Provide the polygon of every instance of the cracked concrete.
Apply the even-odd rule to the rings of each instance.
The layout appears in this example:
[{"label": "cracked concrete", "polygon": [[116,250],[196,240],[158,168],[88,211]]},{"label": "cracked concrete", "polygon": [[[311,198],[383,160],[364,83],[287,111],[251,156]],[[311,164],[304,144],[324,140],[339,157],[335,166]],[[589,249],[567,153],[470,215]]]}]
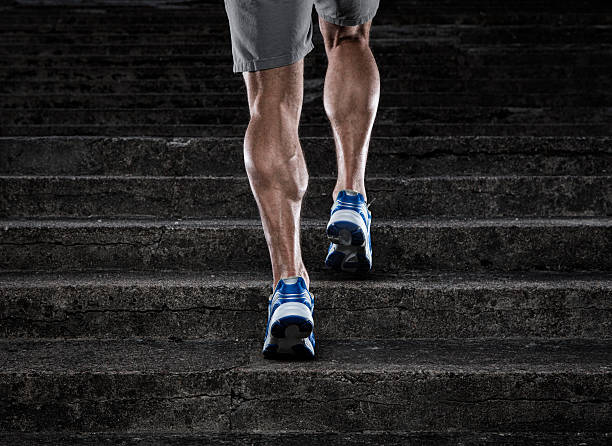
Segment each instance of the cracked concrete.
[{"label": "cracked concrete", "polygon": [[[610,137],[538,137],[518,136],[496,137],[384,137],[375,135],[372,139],[369,152],[368,171],[370,175],[394,175],[409,176],[416,175],[481,174],[504,175],[599,175],[611,172],[604,169],[612,160]],[[174,176],[197,175],[235,175],[244,172],[242,149],[242,138],[232,137],[218,138],[82,137],[14,137],[0,138],[0,174],[42,175],[165,175]],[[304,137],[301,140],[311,175],[333,175],[335,171],[335,158],[328,155],[333,147],[332,138]]]},{"label": "cracked concrete", "polygon": [[[477,336],[502,337],[531,336],[612,338],[612,305],[608,297],[612,291],[611,278],[604,274],[547,274],[480,275],[470,274],[413,274],[373,277],[368,280],[337,282],[324,274],[312,274],[312,290],[316,300],[316,331],[319,338],[473,337]],[[93,273],[6,273],[0,276],[0,335],[4,337],[73,337],[174,336],[180,338],[206,338],[259,339],[263,331],[270,284],[263,279],[266,275],[250,274],[165,272],[147,273]]]},{"label": "cracked concrete", "polygon": [[[12,415],[0,417],[4,432],[20,429],[53,431],[58,429],[108,431],[116,428],[153,432],[181,432],[185,430],[230,431],[304,429],[316,425],[318,430],[399,430],[497,429],[555,431],[569,426],[562,420],[571,414],[571,430],[606,432],[609,425],[611,367],[609,341],[585,340],[413,340],[369,342],[365,341],[320,341],[318,361],[302,363],[264,361],[257,351],[258,342],[194,341],[176,342],[150,339],[126,341],[100,340],[32,341],[0,341],[4,365],[0,374],[0,386],[8,397],[6,409]],[[134,411],[141,411],[139,421],[135,424]],[[61,364],[53,359],[62,356]]]},{"label": "cracked concrete", "polygon": [[192,446],[213,445],[266,446],[270,444],[308,444],[314,446],[327,446],[331,444],[370,446],[382,444],[396,446],[411,444],[423,446],[454,446],[458,444],[469,446],[496,445],[500,446],[532,446],[533,444],[607,446],[612,438],[611,433],[576,433],[558,432],[536,433],[498,432],[465,432],[461,431],[449,432],[368,432],[338,433],[311,431],[303,433],[287,432],[257,432],[159,434],[143,433],[123,433],[57,434],[53,433],[39,434],[0,434],[0,441],[16,446],[47,446],[60,444],[68,446],[90,446],[102,443],[118,443],[128,446]]},{"label": "cracked concrete", "polygon": [[[260,222],[256,220],[221,219],[201,220],[167,220],[135,219],[125,220],[67,219],[55,220],[51,219],[25,220],[0,220],[2,230],[0,267],[6,270],[154,270],[165,269],[203,271],[219,270],[238,271],[268,271],[269,261]],[[383,265],[386,273],[397,273],[426,269],[463,271],[596,270],[603,271],[612,269],[612,226],[609,218],[556,218],[542,219],[525,218],[521,219],[427,219],[375,221],[372,230],[374,253],[374,270]],[[328,243],[323,230],[325,222],[306,219],[302,223],[302,244],[305,263],[313,271],[322,271],[324,254]]]},{"label": "cracked concrete", "polygon": [[[0,187],[6,191],[0,199],[0,216],[23,217],[101,217],[216,218],[223,216],[234,218],[257,218],[259,214],[246,177],[105,176],[0,176]],[[567,216],[599,216],[612,215],[612,176],[444,176],[413,178],[384,178],[370,176],[366,183],[370,201],[377,200],[371,209],[376,218],[455,217],[471,217],[476,215],[482,218],[516,216],[524,217]],[[310,180],[301,215],[307,218],[320,217],[328,215],[335,179],[331,177],[317,177]]]}]

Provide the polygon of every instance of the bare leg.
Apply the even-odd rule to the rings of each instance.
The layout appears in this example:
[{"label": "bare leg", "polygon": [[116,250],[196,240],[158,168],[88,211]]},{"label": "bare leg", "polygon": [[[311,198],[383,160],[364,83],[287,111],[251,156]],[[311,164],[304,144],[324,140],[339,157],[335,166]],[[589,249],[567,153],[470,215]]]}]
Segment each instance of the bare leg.
[{"label": "bare leg", "polygon": [[369,35],[371,21],[359,26],[340,26],[327,22],[320,18],[319,23],[325,42],[328,64],[324,88],[324,101],[325,109],[332,126],[336,147],[338,171],[337,181],[333,193],[334,200],[341,189],[352,189],[361,193],[367,199],[364,181],[368,149],[371,132],[379,101],[380,83],[378,68],[369,46]]},{"label": "bare leg", "polygon": [[251,188],[258,206],[271,259],[274,285],[282,278],[300,275],[309,286],[308,274],[302,260],[300,244],[300,216],[302,200],[306,190],[308,181],[308,173],[298,137],[298,128],[303,98],[303,60],[292,65],[263,71],[243,73],[247,88],[251,119],[245,136],[244,151],[245,164]]}]

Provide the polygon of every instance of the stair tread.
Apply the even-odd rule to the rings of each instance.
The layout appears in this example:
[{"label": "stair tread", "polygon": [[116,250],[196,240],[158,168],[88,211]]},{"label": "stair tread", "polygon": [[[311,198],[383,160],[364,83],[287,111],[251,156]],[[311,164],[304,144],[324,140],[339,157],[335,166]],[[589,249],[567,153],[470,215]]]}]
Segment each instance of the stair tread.
[{"label": "stair tread", "polygon": [[306,444],[314,446],[327,446],[335,444],[367,446],[380,445],[396,445],[417,444],[423,446],[481,445],[485,444],[527,446],[537,444],[607,446],[612,439],[612,433],[582,432],[578,433],[564,432],[405,432],[394,431],[337,433],[331,432],[308,431],[303,433],[254,430],[245,432],[205,433],[151,433],[147,432],[93,433],[0,433],[0,441],[13,446],[44,446],[59,444],[67,446],[81,446],[98,445],[102,443],[141,446],[184,446],[225,445],[264,446],[272,444]]},{"label": "stair tread", "polygon": [[[0,219],[0,224],[4,229],[33,227],[44,228],[54,228],[139,227],[146,228],[165,227],[169,226],[182,229],[199,228],[232,227],[252,228],[261,226],[260,220],[256,219],[228,218],[185,219],[151,218],[95,218],[75,217],[65,218],[43,217],[17,217]],[[395,220],[391,219],[377,219],[375,225],[400,228],[419,227],[438,227],[442,228],[453,227],[571,227],[585,226],[602,227],[612,226],[612,216],[602,216],[600,217],[560,217],[540,218],[536,217],[464,218],[419,218]],[[306,228],[312,228],[320,226],[328,221],[321,219],[302,219],[302,226]]]},{"label": "stair tread", "polygon": [[6,339],[0,340],[0,348],[6,356],[0,375],[43,373],[102,373],[111,374],[150,373],[186,373],[210,370],[231,370],[260,371],[264,373],[288,373],[297,372],[321,375],[336,371],[388,374],[394,373],[419,374],[426,372],[435,373],[483,374],[548,373],[558,374],[573,373],[612,375],[612,339],[527,339],[422,339],[359,341],[325,340],[320,342],[318,361],[306,363],[294,362],[282,363],[267,361],[262,358],[258,348],[260,339],[252,342],[151,339],[117,340],[81,339],[44,340]]},{"label": "stair tread", "polygon": [[[309,274],[313,289],[387,289],[391,288],[398,289],[412,288],[417,289],[517,289],[528,288],[549,289],[570,288],[591,289],[595,287],[612,288],[612,272],[515,272],[509,273],[489,272],[485,273],[463,272],[409,272],[396,274],[372,273],[366,278],[349,280],[333,278],[328,274],[314,272]],[[155,271],[73,271],[59,272],[37,271],[0,271],[0,288],[6,289],[15,288],[76,287],[127,287],[131,286],[146,287],[209,287],[230,286],[238,288],[259,288],[272,285],[268,275],[257,272],[232,271],[204,272],[163,270]]]}]

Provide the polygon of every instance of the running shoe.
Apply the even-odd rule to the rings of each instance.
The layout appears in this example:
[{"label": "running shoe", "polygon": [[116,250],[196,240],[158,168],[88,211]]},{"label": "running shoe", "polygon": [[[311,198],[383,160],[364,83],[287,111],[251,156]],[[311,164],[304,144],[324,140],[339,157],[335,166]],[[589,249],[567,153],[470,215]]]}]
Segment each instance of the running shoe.
[{"label": "running shoe", "polygon": [[268,323],[266,329],[263,356],[268,359],[281,358],[312,359],[315,355],[314,323],[312,313],[314,306],[314,297],[308,290],[303,277],[296,276],[280,279],[269,299],[268,310]]},{"label": "running shoe", "polygon": [[331,241],[325,262],[327,267],[339,271],[363,273],[370,271],[372,267],[372,254],[370,230],[371,222],[371,213],[362,194],[353,190],[341,190],[331,209],[331,215],[326,230],[328,237]]}]

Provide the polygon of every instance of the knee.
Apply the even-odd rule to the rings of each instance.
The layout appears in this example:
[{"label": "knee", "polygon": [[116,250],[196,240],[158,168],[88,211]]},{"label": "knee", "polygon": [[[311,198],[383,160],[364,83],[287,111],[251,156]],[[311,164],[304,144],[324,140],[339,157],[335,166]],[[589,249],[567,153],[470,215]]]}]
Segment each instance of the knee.
[{"label": "knee", "polygon": [[254,125],[262,125],[270,129],[286,130],[295,128],[297,131],[301,110],[301,102],[296,100],[290,95],[282,94],[268,94],[262,93],[256,95],[250,102],[249,110],[250,112],[250,122]]},{"label": "knee", "polygon": [[339,48],[345,45],[356,45],[365,47],[369,47],[369,24],[354,26],[342,26],[326,24],[323,32],[326,49],[329,51]]}]

